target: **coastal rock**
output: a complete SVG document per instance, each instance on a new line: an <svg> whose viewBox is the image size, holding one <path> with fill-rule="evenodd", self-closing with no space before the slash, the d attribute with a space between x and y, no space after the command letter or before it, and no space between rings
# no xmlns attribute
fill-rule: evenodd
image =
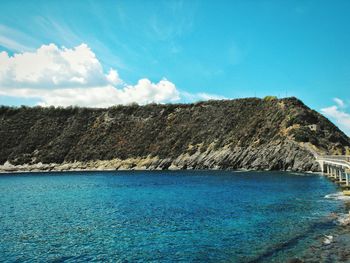
<svg viewBox="0 0 350 263"><path fill-rule="evenodd" d="M343 214L338 216L337 220L337 224L341 225L342 226L350 226L350 212L347 214Z"/></svg>
<svg viewBox="0 0 350 263"><path fill-rule="evenodd" d="M332 243L334 238L332 237L334 236L329 235L325 235L323 242L324 245L328 245Z"/></svg>
<svg viewBox="0 0 350 263"><path fill-rule="evenodd" d="M350 139L327 119L309 108L296 98L268 99L249 98L244 99L201 102L194 104L144 105L117 106L105 109L37 107L31 108L27 107L15 108L0 106L0 172L41 170L39 171L96 170L185 169L231 169L264 170L319 171L319 167L315 160L315 154L350 154Z"/></svg>

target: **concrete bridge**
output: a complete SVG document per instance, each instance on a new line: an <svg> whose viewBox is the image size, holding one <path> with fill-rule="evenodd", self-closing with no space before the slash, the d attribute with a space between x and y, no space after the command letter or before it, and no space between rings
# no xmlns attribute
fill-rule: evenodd
<svg viewBox="0 0 350 263"><path fill-rule="evenodd" d="M347 190L343 192L350 195L350 156L338 155L324 155L320 156L316 156L316 159L320 165L322 172L327 176L333 181L339 184L342 189Z"/></svg>

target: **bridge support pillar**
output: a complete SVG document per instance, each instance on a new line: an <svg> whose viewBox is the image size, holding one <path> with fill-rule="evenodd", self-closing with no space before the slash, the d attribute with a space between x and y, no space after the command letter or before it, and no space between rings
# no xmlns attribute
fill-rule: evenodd
<svg viewBox="0 0 350 263"><path fill-rule="evenodd" d="M337 166L336 171L336 179L339 180L340 180L340 170Z"/></svg>
<svg viewBox="0 0 350 263"><path fill-rule="evenodd" d="M321 169L322 175L324 172L324 165L325 167L324 161L319 161L319 164Z"/></svg>
<svg viewBox="0 0 350 263"><path fill-rule="evenodd" d="M346 181L346 177L342 169L338 170L340 171L340 182L345 182Z"/></svg>
<svg viewBox="0 0 350 263"><path fill-rule="evenodd" d="M334 178L337 179L338 175L337 167L334 167Z"/></svg>

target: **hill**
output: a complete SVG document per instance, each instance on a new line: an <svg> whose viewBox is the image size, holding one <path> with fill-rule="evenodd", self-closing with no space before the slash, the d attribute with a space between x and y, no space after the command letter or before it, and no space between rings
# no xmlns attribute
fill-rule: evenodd
<svg viewBox="0 0 350 263"><path fill-rule="evenodd" d="M264 99L253 98L202 102L191 104L173 104L161 105L151 104L143 106L134 105L113 107L105 109L79 108L77 107L63 108L20 107L20 108L0 106L0 171L38 170L110 169L241 169L309 171L315 171L319 169L314 157L315 154L345 154L350 152L350 139L327 119L295 98L276 99L271 96Z"/></svg>

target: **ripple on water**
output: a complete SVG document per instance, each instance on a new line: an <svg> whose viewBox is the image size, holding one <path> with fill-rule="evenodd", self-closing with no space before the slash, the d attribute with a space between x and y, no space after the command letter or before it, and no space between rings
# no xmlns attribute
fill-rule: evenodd
<svg viewBox="0 0 350 263"><path fill-rule="evenodd" d="M335 192L337 193L333 193L325 195L326 200L327 199L330 199L344 201L350 201L350 196L347 196L345 195L341 192Z"/></svg>
<svg viewBox="0 0 350 263"><path fill-rule="evenodd" d="M336 198L322 198L336 189L334 185L322 177L315 175L302 176L288 173L270 172L194 171L160 172L90 172L88 177L83 173L56 173L51 177L49 172L41 176L28 174L12 176L0 175L0 233L2 240L0 247L2 259L9 261L20 261L42 259L60 262L121 260L126 261L209 261L235 262L259 259L277 262L297 254L314 241L317 236L325 234L333 226L327 221L329 213L342 209L342 203Z"/></svg>

